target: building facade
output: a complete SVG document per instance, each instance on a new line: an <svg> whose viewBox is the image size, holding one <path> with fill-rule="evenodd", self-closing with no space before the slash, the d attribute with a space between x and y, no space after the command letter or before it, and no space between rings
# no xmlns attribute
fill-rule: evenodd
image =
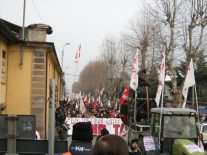
<svg viewBox="0 0 207 155"><path fill-rule="evenodd" d="M50 42L46 42L46 36L52 33L52 29L50 26L42 24L36 24L30 25L25 28L25 39L21 39L21 32L22 28L14 24L8 22L4 20L0 19L0 52L1 56L0 60L1 64L0 72L1 74L0 79L1 83L0 88L0 113L5 114L17 114L36 115L36 128L40 133L42 137L47 137L49 114L50 83L50 79L55 79L56 85L56 96L55 96L57 107L59 102L61 94L60 88L63 83L62 77L63 73L58 60L55 48L54 43Z"/></svg>

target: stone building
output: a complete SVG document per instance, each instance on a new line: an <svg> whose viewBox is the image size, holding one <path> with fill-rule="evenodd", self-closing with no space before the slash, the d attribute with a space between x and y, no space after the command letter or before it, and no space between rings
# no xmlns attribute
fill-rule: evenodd
<svg viewBox="0 0 207 155"><path fill-rule="evenodd" d="M0 19L0 76L0 114L13 114L36 115L36 127L38 131L40 131L42 137L47 137L48 132L49 110L50 83L50 79L55 79L56 85L56 103L58 105L60 97L62 93L61 88L65 88L63 87L64 82L62 78L63 73L57 56L55 47L53 42L46 42L46 36L52 33L52 29L50 26L43 24L35 24L25 27L25 37L23 40L21 37L22 27L9 22L2 19Z"/></svg>

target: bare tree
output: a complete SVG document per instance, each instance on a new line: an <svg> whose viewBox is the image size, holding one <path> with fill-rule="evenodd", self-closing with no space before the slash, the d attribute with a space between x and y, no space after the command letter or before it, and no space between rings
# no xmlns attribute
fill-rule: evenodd
<svg viewBox="0 0 207 155"><path fill-rule="evenodd" d="M81 84L81 88L80 88L83 93L91 93L91 95L94 95L94 91L97 89L99 89L99 90L105 87L106 86L108 81L107 81L109 77L108 73L108 69L104 62L100 60L96 60L87 64L81 72L80 74L79 81Z"/></svg>
<svg viewBox="0 0 207 155"><path fill-rule="evenodd" d="M159 36L162 44L165 48L165 53L167 57L166 64L167 62L167 73L170 74L172 81L172 92L174 100L175 105L179 107L182 106L182 94L181 92L182 88L177 86L176 63L176 61L179 61L175 58L181 56L181 58L185 60L185 53L186 55L186 63L187 61L186 69L186 73L191 58L196 59L201 51L205 50L206 47L202 44L205 39L205 29L207 22L206 18L207 10L207 0L154 0L154 5L151 5L149 12L151 14L152 18L156 19L159 24L160 22L160 32Z"/></svg>
<svg viewBox="0 0 207 155"><path fill-rule="evenodd" d="M175 54L178 42L177 38L179 34L178 33L180 19L180 15L182 14L184 3L182 0L154 0L154 4L150 6L149 13L159 25L160 32L159 33L160 43L164 46L165 50L164 51L166 56L166 60L167 72L171 77L172 87L172 93L174 98L174 102L178 105L180 104L180 96L181 92L177 89L176 69L174 65L175 65Z"/></svg>
<svg viewBox="0 0 207 155"><path fill-rule="evenodd" d="M205 49L205 45L204 47L203 42L206 39L205 34L205 30L207 23L207 0L189 0L191 1L186 1L187 6L189 6L188 11L189 9L189 15L184 26L184 35L183 33L184 41L184 46L183 46L186 53L187 60L187 64L189 64L191 58L193 58L195 61L195 58L199 57L200 53ZM187 71L187 66L186 69Z"/></svg>

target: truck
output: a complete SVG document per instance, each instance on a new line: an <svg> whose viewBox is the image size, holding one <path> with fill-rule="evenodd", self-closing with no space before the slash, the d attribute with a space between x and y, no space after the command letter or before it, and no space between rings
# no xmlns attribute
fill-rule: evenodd
<svg viewBox="0 0 207 155"><path fill-rule="evenodd" d="M204 145L207 146L207 122L200 122L198 123L197 124L198 128L200 133L202 134L203 138Z"/></svg>
<svg viewBox="0 0 207 155"><path fill-rule="evenodd" d="M151 136L153 137L155 145L156 150L152 153L154 154L173 155L202 155L205 153L197 146L198 138L198 129L196 125L196 124L198 117L197 113L195 110L186 108L168 108L164 107L162 108L152 108L151 111Z"/></svg>

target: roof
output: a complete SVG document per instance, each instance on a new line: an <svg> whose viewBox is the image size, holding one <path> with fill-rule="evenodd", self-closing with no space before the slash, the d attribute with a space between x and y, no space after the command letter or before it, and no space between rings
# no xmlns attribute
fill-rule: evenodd
<svg viewBox="0 0 207 155"><path fill-rule="evenodd" d="M6 21L0 18L0 34L1 34L5 37L10 41L18 41L18 35L21 28L22 27L20 27L16 25Z"/></svg>
<svg viewBox="0 0 207 155"><path fill-rule="evenodd" d="M21 30L21 27L19 26L4 20L0 18L0 34L1 34L5 37L10 41L17 42L22 40L19 40L19 34ZM61 75L63 74L63 72L58 59L55 47L53 42L47 42L29 41L25 41L25 45L28 44L26 45L37 44L35 45L42 44L48 45L50 46L52 50L51 50L55 63L58 68ZM41 24L32 24L27 27L29 28L35 28L46 29L47 34L51 34L52 33L52 29L49 25Z"/></svg>
<svg viewBox="0 0 207 155"><path fill-rule="evenodd" d="M162 108L162 114L165 115L184 115L197 114L197 113L194 109L182 108ZM161 113L161 108L152 108L151 111L153 113Z"/></svg>

